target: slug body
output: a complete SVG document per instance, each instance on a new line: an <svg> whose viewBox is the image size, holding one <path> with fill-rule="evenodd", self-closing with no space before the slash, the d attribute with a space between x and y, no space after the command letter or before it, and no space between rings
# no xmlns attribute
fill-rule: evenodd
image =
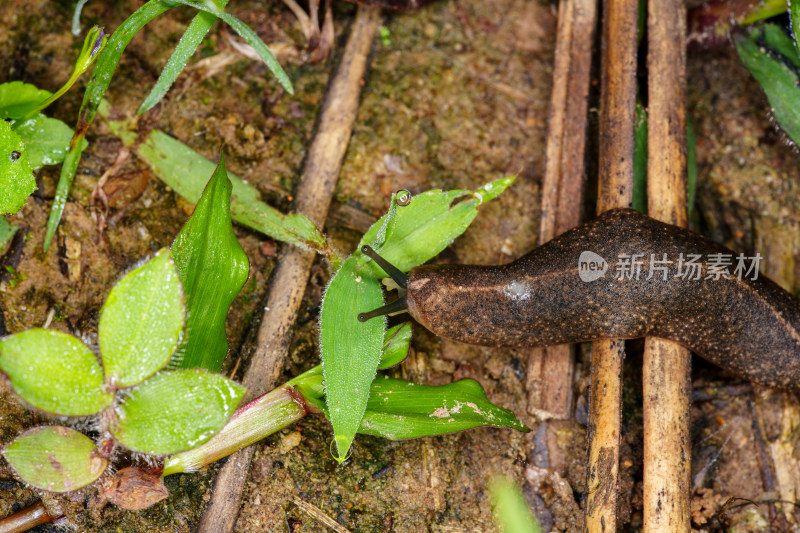
<svg viewBox="0 0 800 533"><path fill-rule="evenodd" d="M409 313L422 325L439 336L471 344L513 347L564 344L607 338L659 337L676 341L710 361L756 382L771 386L795 388L800 384L800 302L765 277L713 276L712 254L723 254L733 260L729 271L733 273L738 253L687 230L663 223L628 208L609 211L592 221L567 232L512 263L501 266L472 266L462 265L424 266L413 269L408 275L407 300ZM606 260L608 269L592 281L584 281L579 273L579 259L586 250ZM683 279L678 274L681 253L685 259L692 254L701 256L699 279ZM639 273L614 271L619 258L637 254ZM648 278L652 261L654 270Z"/></svg>

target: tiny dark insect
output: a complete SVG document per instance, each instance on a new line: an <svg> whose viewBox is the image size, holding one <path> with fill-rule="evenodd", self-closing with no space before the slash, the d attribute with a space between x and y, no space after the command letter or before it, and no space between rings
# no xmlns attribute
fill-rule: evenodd
<svg viewBox="0 0 800 533"><path fill-rule="evenodd" d="M13 162L17 161L21 156L21 153L18 151L12 151L10 154L10 161Z"/></svg>
<svg viewBox="0 0 800 533"><path fill-rule="evenodd" d="M383 8L398 10L405 10L414 9L428 5L437 1L438 0L346 0L352 3L356 3L364 5L377 5Z"/></svg>

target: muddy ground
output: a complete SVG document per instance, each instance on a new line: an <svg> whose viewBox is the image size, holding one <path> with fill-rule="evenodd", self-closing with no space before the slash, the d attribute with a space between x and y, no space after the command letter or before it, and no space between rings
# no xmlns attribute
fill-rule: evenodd
<svg viewBox="0 0 800 533"><path fill-rule="evenodd" d="M439 257L438 261L492 264L508 262L536 245L556 19L554 4L528 0L449 0L413 13L385 14L383 38L376 41L360 108L325 231L338 249L349 253L367 224L382 214L396 189L472 188L504 175L519 174L514 188L484 208L470 229ZM329 454L330 426L321 418L309 418L259 444L236 531L312 532L325 529L295 503L299 497L352 531L451 532L494 531L486 481L501 472L518 480L544 525L555 531L579 531L584 480L588 353L582 348L575 377L576 418L543 428L527 411L524 350L476 348L443 341L416 327L411 355L396 373L405 378L439 385L465 376L479 380L491 400L514 411L533 429L528 435L509 430L482 429L401 443L359 436L348 464L339 467ZM232 53L226 27L215 26L195 56L196 64L143 123L164 130L213 160L223 145L229 169L259 188L270 203L287 210L326 86L356 11L352 4L335 3L336 47L327 62L309 65L301 28L281 1L236 0L229 9L275 48L295 84L295 96L285 95L263 65ZM92 216L90 194L100 176L115 160L122 145L99 120L93 127L56 242L47 253L41 252L45 225L59 169L46 166L38 175L40 188L18 215L7 218L28 233L4 258L0 302L9 333L40 325L53 313L52 328L92 336L101 304L113 284L131 265L171 242L192 207L156 179L134 155L112 179L117 195L104 236ZM794 292L798 291L800 226L798 153L774 126L764 97L729 46L689 52L689 110L697 137L699 183L694 228L740 251L765 255L766 273ZM760 389L695 358L693 422L693 526L710 531L788 531L799 522L793 503L800 489L797 448L800 407L796 395ZM0 81L21 80L53 90L68 77L79 43L69 32L73 1L11 0L0 6ZM64 499L46 496L47 506L67 513L66 527L95 532L189 532L195 528L209 494L214 467L199 473L166 478L172 497L148 510L134 513L95 505L91 489ZM107 96L116 112L132 115L148 92L193 13L178 7L153 22L131 42ZM232 350L225 369L241 378L277 251L267 238L237 225L235 231L251 262L251 277L233 307L227 326ZM633 342L626 361L620 508L624 531L641 527L641 343ZM316 320L322 292L330 273L321 259L312 273L284 374L287 379L318 362ZM9 442L20 430L43 420L44 416L25 410L3 384L0 395L0 442ZM40 495L16 482L5 461L0 463L0 517L36 501ZM115 28L140 1L88 2L82 21ZM83 91L74 89L48 112L73 125Z"/></svg>

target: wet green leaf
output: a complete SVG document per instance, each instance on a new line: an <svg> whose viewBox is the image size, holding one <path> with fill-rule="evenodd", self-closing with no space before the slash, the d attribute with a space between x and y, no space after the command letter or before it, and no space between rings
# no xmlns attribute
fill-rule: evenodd
<svg viewBox="0 0 800 533"><path fill-rule="evenodd" d="M224 157L211 178L192 215L174 241L171 250L186 296L187 315L186 328L186 338L179 351L178 366L182 368L200 367L215 372L220 372L228 347L225 329L225 322L230 306L248 278L249 260L233 232L230 215L230 203L231 185L224 166Z"/></svg>
<svg viewBox="0 0 800 533"><path fill-rule="evenodd" d="M32 329L3 338L0 342L0 368L9 378L16 393L32 406L54 414L72 416L81 416L94 414L111 404L113 396L104 390L103 373L95 355L77 338L58 331L42 329Z"/></svg>
<svg viewBox="0 0 800 533"><path fill-rule="evenodd" d="M375 376L384 342L385 316L361 323L356 316L365 309L372 309L381 305L383 301L379 279L358 273L356 257L349 257L328 287L322 308L322 320L320 326L320 347L326 390L326 399L330 419L334 427L336 447L339 461L346 458L353 438L359 426L369 395L369 387Z"/></svg>
<svg viewBox="0 0 800 533"><path fill-rule="evenodd" d="M752 32L749 37L740 36L735 39L736 49L742 61L764 90L770 103L775 117L783 129L796 143L800 142L800 89L797 71L790 67L781 59L772 55L777 53L760 45L756 42L761 38L761 32L757 30Z"/></svg>
<svg viewBox="0 0 800 533"><path fill-rule="evenodd" d="M177 270L167 249L162 249L153 259L130 272L115 285L102 308L99 324L99 342L107 381L119 387L128 387L139 383L166 365L178 345L184 323L184 297Z"/></svg>
<svg viewBox="0 0 800 533"><path fill-rule="evenodd" d="M73 135L73 130L62 121L48 117L40 113L27 120L18 122L13 125L13 129L21 138L25 145L32 170L36 170L45 165L53 165L61 163L69 149L69 145ZM88 146L88 142L82 138L82 150Z"/></svg>
<svg viewBox="0 0 800 533"><path fill-rule="evenodd" d="M0 84L0 118L20 119L50 97L52 93L46 90L40 89L34 85L18 81L14 81L6 83Z"/></svg>
<svg viewBox="0 0 800 533"><path fill-rule="evenodd" d="M316 250L325 253L327 244L323 236L311 221L301 214L284 215L261 200L259 191L233 174L227 175L232 182L231 205L231 216L237 222L277 240ZM205 185L206 177L213 173L215 165L181 142L158 130L154 130L138 147L137 154L149 165L157 176L184 198L193 203L198 201Z"/></svg>
<svg viewBox="0 0 800 533"><path fill-rule="evenodd" d="M17 437L3 452L5 458L23 480L35 487L53 492L66 492L76 490L91 483L101 476L108 465L108 461L97 453L94 442L80 432L60 426L34 428Z"/></svg>
<svg viewBox="0 0 800 533"><path fill-rule="evenodd" d="M0 214L15 213L21 209L29 195L37 188L30 164L26 148L22 140L7 121L0 119Z"/></svg>
<svg viewBox="0 0 800 533"><path fill-rule="evenodd" d="M396 440L446 434L482 426L515 429L521 431L529 430L511 411L492 404L487 398L480 384L470 379L463 379L443 386L432 386L413 383L380 375L374 381L359 432Z"/></svg>
<svg viewBox="0 0 800 533"><path fill-rule="evenodd" d="M495 521L502 533L541 533L542 529L530 510L527 501L517 485L505 477L498 477L493 479L490 488L492 498Z"/></svg>
<svg viewBox="0 0 800 533"><path fill-rule="evenodd" d="M222 428L234 412L245 392L245 388L219 375L196 369L191 370L165 371L154 376L132 390L117 408L118 420L112 423L111 431L122 444L132 450L159 455L175 453L192 448L207 441Z"/></svg>

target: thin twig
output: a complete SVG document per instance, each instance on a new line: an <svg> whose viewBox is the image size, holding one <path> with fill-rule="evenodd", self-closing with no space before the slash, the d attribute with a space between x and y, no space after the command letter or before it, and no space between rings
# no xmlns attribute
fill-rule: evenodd
<svg viewBox="0 0 800 533"><path fill-rule="evenodd" d="M620 207L630 207L632 202L634 137L636 87L638 0L611 0L604 3L602 76L599 148L599 183L597 213ZM622 339L595 341L592 346L591 383L590 390L589 449L587 477L588 494L585 509L585 532L617 531L618 468L619 462L622 376L625 343Z"/></svg>
<svg viewBox="0 0 800 533"><path fill-rule="evenodd" d="M295 208L309 218L319 227L323 226L350 136L358 107L361 85L366 68L368 55L380 22L380 10L376 7L360 7L338 69L329 86L320 114L317 132L310 147L295 196ZM291 339L292 330L307 282L315 253L294 247L285 247L273 276L258 337L257 347L243 381L248 390L246 400L253 399L276 386ZM222 533L231 531L235 523L243 490L255 448L251 446L236 453L220 469L209 505L201 520L198 533Z"/></svg>
<svg viewBox="0 0 800 533"><path fill-rule="evenodd" d="M296 496L291 500L302 510L319 522L337 533L350 533L350 531L327 515L320 509L312 504L307 502Z"/></svg>
<svg viewBox="0 0 800 533"><path fill-rule="evenodd" d="M690 353L676 343L653 338L646 338L643 365L644 463L644 532L681 532L690 530L691 443L689 431L691 382L690 377ZM683 0L648 0L648 213L656 219L682 227L687 227L685 64L686 9Z"/></svg>
<svg viewBox="0 0 800 533"><path fill-rule="evenodd" d="M546 150L545 174L542 189L542 209L539 238L540 245L580 223L585 177L584 160L593 39L596 22L596 0L560 0L553 83L548 121L549 126ZM571 417L574 346L561 345L531 349L527 366L528 411L542 418L554 418L565 419Z"/></svg>

